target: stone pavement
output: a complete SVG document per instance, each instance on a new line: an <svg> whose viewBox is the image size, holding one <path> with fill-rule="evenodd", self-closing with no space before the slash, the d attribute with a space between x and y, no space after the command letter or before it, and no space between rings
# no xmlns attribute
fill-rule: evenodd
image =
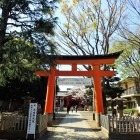
<svg viewBox="0 0 140 140"><path fill-rule="evenodd" d="M69 114L66 114L66 112L60 112L57 114L56 115L56 122L57 120L57 115L61 114L64 118L58 123L54 124L52 127L48 127L48 129L46 133L36 140L108 140L108 138L104 136L100 129L101 128L97 128L96 125L95 121L93 121L92 112L86 111L78 111L77 114L74 110L73 114L71 111Z"/></svg>

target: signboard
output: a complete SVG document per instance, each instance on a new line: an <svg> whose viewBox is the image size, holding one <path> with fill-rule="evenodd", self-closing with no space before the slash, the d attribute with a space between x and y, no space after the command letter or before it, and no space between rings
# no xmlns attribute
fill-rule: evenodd
<svg viewBox="0 0 140 140"><path fill-rule="evenodd" d="M34 134L34 139L35 137L35 132L36 126L36 122L37 108L37 103L30 103L29 109L28 120L27 132L27 136L29 134Z"/></svg>
<svg viewBox="0 0 140 140"><path fill-rule="evenodd" d="M91 78L57 78L57 85L80 85L78 86L87 85L92 85L92 83Z"/></svg>
<svg viewBox="0 0 140 140"><path fill-rule="evenodd" d="M65 97L63 96L68 96L68 92L57 92L57 95L55 96L60 96Z"/></svg>

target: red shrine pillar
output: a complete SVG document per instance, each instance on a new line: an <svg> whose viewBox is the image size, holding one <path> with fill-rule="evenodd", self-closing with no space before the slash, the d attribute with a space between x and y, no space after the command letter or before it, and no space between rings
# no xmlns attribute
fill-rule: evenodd
<svg viewBox="0 0 140 140"><path fill-rule="evenodd" d="M103 101L102 92L101 80L100 69L100 65L93 65L93 69L94 79L94 90L95 104L96 116L96 120L97 126L100 126L100 113L104 113Z"/></svg>
<svg viewBox="0 0 140 140"><path fill-rule="evenodd" d="M54 99L55 85L55 68L51 68L50 73L48 77L47 91L46 96L46 100L44 113L48 113L48 126L51 126L52 125L52 121L53 111Z"/></svg>

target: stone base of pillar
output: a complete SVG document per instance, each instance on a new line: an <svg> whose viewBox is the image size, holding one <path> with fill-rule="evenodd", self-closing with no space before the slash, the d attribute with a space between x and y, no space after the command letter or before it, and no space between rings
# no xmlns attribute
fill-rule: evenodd
<svg viewBox="0 0 140 140"><path fill-rule="evenodd" d="M100 114L95 114L95 118L97 127L100 127L101 126L100 119Z"/></svg>
<svg viewBox="0 0 140 140"><path fill-rule="evenodd" d="M53 113L48 113L48 119L47 126L52 126L52 123Z"/></svg>
<svg viewBox="0 0 140 140"><path fill-rule="evenodd" d="M95 112L93 112L93 120L95 120Z"/></svg>

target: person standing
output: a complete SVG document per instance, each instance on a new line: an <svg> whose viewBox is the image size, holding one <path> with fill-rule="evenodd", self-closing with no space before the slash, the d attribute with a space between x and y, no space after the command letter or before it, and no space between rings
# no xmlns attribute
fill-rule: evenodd
<svg viewBox="0 0 140 140"><path fill-rule="evenodd" d="M67 105L67 114L69 114L69 112L72 106L72 100L70 100Z"/></svg>
<svg viewBox="0 0 140 140"><path fill-rule="evenodd" d="M71 108L69 104L67 107L67 114L69 114L70 108Z"/></svg>
<svg viewBox="0 0 140 140"><path fill-rule="evenodd" d="M77 99L76 98L75 105L75 110L77 113L78 105L79 103Z"/></svg>

